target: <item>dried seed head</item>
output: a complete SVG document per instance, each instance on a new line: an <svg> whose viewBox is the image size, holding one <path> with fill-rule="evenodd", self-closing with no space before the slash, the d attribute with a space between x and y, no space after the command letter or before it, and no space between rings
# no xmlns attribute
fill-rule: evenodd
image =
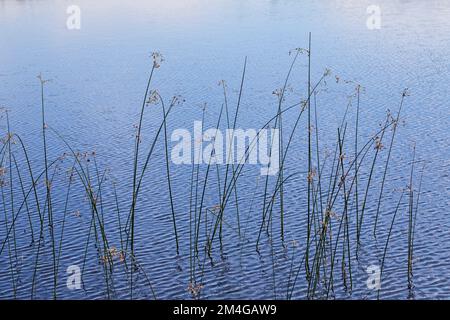
<svg viewBox="0 0 450 320"><path fill-rule="evenodd" d="M194 298L196 298L200 293L200 291L204 288L203 284L199 284L189 283L187 289L187 291L191 293Z"/></svg>
<svg viewBox="0 0 450 320"><path fill-rule="evenodd" d="M378 150L381 150L384 146L381 141L381 139L377 137L375 141L375 146L374 148Z"/></svg>
<svg viewBox="0 0 450 320"><path fill-rule="evenodd" d="M316 171L314 167L308 174L307 177L308 182L312 182L313 181L316 174Z"/></svg>
<svg viewBox="0 0 450 320"><path fill-rule="evenodd" d="M160 96L157 90L152 90L150 93L146 103L148 105L152 104L154 105L158 104L160 100Z"/></svg>
<svg viewBox="0 0 450 320"><path fill-rule="evenodd" d="M298 47L298 48L291 49L289 52L289 55L291 55L295 52L299 54L307 54L309 53L308 49L306 49Z"/></svg>
<svg viewBox="0 0 450 320"><path fill-rule="evenodd" d="M151 55L151 56L153 60L153 67L155 68L159 68L161 64L164 60L164 59L161 53L157 52L153 52Z"/></svg>

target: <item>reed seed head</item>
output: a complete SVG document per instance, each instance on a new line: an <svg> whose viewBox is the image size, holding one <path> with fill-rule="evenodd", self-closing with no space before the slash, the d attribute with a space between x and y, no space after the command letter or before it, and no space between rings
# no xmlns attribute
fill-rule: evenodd
<svg viewBox="0 0 450 320"><path fill-rule="evenodd" d="M187 291L191 293L191 294L195 299L200 293L200 292L204 287L204 285L203 284L199 284L189 283L187 289Z"/></svg>
<svg viewBox="0 0 450 320"><path fill-rule="evenodd" d="M157 90L152 90L149 95L148 100L147 98L146 104L148 105L153 104L151 105L156 105L158 104L160 100L160 96Z"/></svg>
<svg viewBox="0 0 450 320"><path fill-rule="evenodd" d="M164 58L160 52L153 52L151 55L153 62L153 67L155 68L159 68L164 60Z"/></svg>

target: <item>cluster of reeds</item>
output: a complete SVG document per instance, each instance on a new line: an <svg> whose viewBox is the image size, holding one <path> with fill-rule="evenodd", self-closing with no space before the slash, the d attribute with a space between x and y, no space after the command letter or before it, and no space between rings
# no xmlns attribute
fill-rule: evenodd
<svg viewBox="0 0 450 320"><path fill-rule="evenodd" d="M340 125L337 129L334 153L326 154L322 159L317 104L317 97L320 92L319 88L332 73L327 68L316 82L311 81L311 38L308 49L296 49L293 59L281 89L273 91L278 98L276 115L270 118L261 128L271 127L280 129L280 148L279 160L280 168L272 187L270 176L262 177L264 185L258 234L255 245L258 253L263 233L271 240L277 233L285 244L285 227L284 223L285 207L284 197L285 191L284 184L300 172L286 172L285 165L289 149L295 137L303 134L298 129L303 118L306 125L307 144L305 148L307 157L307 172L305 176L306 192L303 196L306 201L305 211L299 213L299 220L304 215L306 224L300 265L294 268L294 252L288 279L286 298L291 299L300 278L304 274L307 285L306 296L312 298L333 296L336 279L350 294L354 286L353 264L357 263L363 235L369 233L368 228L372 228L375 241L378 236L386 238L383 254L378 257L382 275L389 243L397 214L402 204L402 196L393 211L392 222L388 230L377 230L378 223L386 201L383 196L401 113L408 90L399 94L400 105L393 116L389 111L379 128L363 144L359 140L360 102L362 86L351 81L344 81L335 75L336 82L342 81L353 86L354 92L350 97ZM199 183L199 166L193 168L191 186L191 209L195 208L194 220L196 235L191 240L191 282L195 282L195 264L192 260L200 262L202 276L204 267L198 253L200 224L204 225L205 252L210 256L217 227L219 231L217 244L222 248L222 226L227 218L235 220L237 224L228 224L228 229L242 239L238 197L232 202L246 159L256 144L257 137L248 145L243 159L235 166L226 169L222 189L218 168L217 172L219 188L211 193L219 191L219 203L210 208L203 205L206 184L211 167L207 165L205 178ZM290 77L298 57L303 54L307 55L308 68L306 96L301 102L285 106L285 95ZM408 283L411 288L413 261L413 239L419 203L420 187L418 191L413 189L413 165L408 188L410 202L408 212L408 238L405 242L408 253L407 261ZM290 133L283 133L283 114L296 109ZM353 132L354 142L352 147L347 138L351 131L347 113L354 108L356 114ZM238 118L246 66L245 60L234 118ZM224 91L224 106L227 120L229 109L225 84L221 81ZM281 229L275 234L272 229L275 216ZM199 206L197 192L202 183L203 187ZM273 284L276 298L276 276L274 265ZM369 208L376 208L375 214L367 217ZM218 128L223 111L223 105L217 123ZM209 225L206 215L211 215L212 220ZM378 194L376 201L372 200L374 194ZM205 214L204 222L198 219ZM375 169L381 166L385 169L381 171ZM250 208L254 210L252 197ZM414 204L414 193L418 194ZM227 181L231 174L231 184Z"/></svg>
<svg viewBox="0 0 450 320"><path fill-rule="evenodd" d="M180 97L174 97L167 103L152 86L152 80L163 59L159 53L152 54L153 61L140 109L134 144L131 198L126 204L119 200L115 184L107 184L109 172L99 166L95 152L83 153L76 151L62 134L45 122L45 87L47 82L40 75L43 166L34 165L20 136L11 132L8 110L6 114L7 133L0 150L0 183L4 216L0 255L6 254L14 298L19 280L20 245L17 240L17 225L27 225L34 254L30 298L34 298L36 285L44 253L51 258L52 298L57 299L63 243L70 211L70 201L76 192L82 192L88 204L88 226L82 268L84 273L93 246L103 273L107 298L113 298L116 273L123 275L129 286L129 298L134 299L136 282L143 279L155 299L156 295L150 279L140 264L136 250L136 216L139 212L140 197L145 175L152 163L157 144L162 140L168 201L168 214L173 226L174 251L181 256L188 254L181 250L180 228L189 228L189 276L187 290L195 298L200 298L204 286L203 279L208 262L214 263L214 249L222 250L224 232L232 232L237 240L253 243L256 252L260 251L264 239L272 240L276 235L287 249L286 232L287 193L294 192L307 203L303 211L295 213L305 224L293 250L285 297L291 299L300 282L305 285L307 298L332 297L338 281L350 293L354 285L354 264L358 259L359 251L369 226L376 237L382 234L386 239L380 262L382 275L397 214L402 208L403 194L408 193L408 209L407 270L409 287L412 287L414 235L418 209L421 182L417 190L413 189L416 157L414 150L408 187L402 193L394 210L388 230L378 229L380 219L390 214L384 210L384 193L401 113L407 91L401 93L399 106L394 115L388 114L378 130L362 144L359 129L362 114L360 104L362 87L358 84L347 81L354 89L335 134L334 151L324 153L320 138L318 96L331 72L328 68L314 82L312 68L311 34L307 49L298 48L293 51L293 58L281 89L274 91L277 101L275 112L262 126L255 139L247 145L243 158L233 164L229 160L224 167L213 161L214 147L207 165L192 164L189 197L189 226L180 226L177 217L169 153L169 134L167 125L171 110L183 101ZM279 171L275 177L261 177L263 191L261 195L256 193L243 205L238 186L251 151L255 148L261 129L279 128ZM216 127L237 128L245 85L247 62L245 58L237 98L233 112L225 81L219 83L223 92L223 103L215 121ZM286 91L297 61L305 56L307 61L307 82L303 99L286 107ZM147 147L141 148L146 107L152 104L161 108L161 121ZM287 167L288 152L295 140L305 136L306 174ZM48 136L49 132L64 145L67 152L53 160L48 157ZM105 207L112 205L115 209L118 223L112 228L105 225ZM64 194L63 212L54 212L54 187ZM250 216L256 217L258 229L253 240L246 232ZM68 161L65 183L55 183L62 166ZM286 187L297 176L303 176L303 183L298 190ZM383 169L379 184L374 183L381 160ZM277 276L273 262L273 289L276 298ZM349 121L348 114L353 109L356 122ZM269 244L273 261L275 255L274 247ZM368 208L376 208L375 214L369 215ZM370 203L372 194L377 194L376 201ZM276 232L273 228L275 220L280 227ZM119 240L119 244L112 245L111 238ZM202 109L202 123L205 118L205 108ZM295 114L286 120L286 113ZM43 245L49 242L50 251ZM305 194L301 194L299 190L304 187ZM335 75L336 82L343 81ZM244 217L242 207L247 209ZM300 263L295 259L300 254Z"/></svg>

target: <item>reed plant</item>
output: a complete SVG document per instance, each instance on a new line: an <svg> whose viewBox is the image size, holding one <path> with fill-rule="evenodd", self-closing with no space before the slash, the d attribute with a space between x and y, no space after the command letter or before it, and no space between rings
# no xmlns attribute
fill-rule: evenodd
<svg viewBox="0 0 450 320"><path fill-rule="evenodd" d="M194 163L190 166L190 185L188 201L188 225L180 224L181 209L186 207L176 195L177 181L172 178L174 170L170 162L170 112L184 101L177 95L167 102L153 86L152 81L163 60L159 53L152 54L152 63L138 113L132 160L131 189L126 197L117 190L116 182L110 183L111 172L103 167L95 152L79 152L60 131L46 123L45 87L48 81L40 75L41 111L42 165L37 169L22 138L11 131L9 115L6 111L6 134L0 149L0 180L4 225L1 242L0 255L6 253L13 298L17 296L20 273L16 267L21 248L16 225L27 226L34 256L29 297L35 298L37 283L48 253L51 263L52 299L59 299L60 271L64 257L64 243L70 226L71 202L81 191L86 201L86 225L82 250L82 273L92 267L91 256L94 249L102 272L106 298L117 298L116 283L124 280L128 286L126 298L137 298L136 286L142 282L156 300L157 294L138 249L137 221L144 201L140 195L149 170L154 165L157 146L162 145L167 193L167 218L172 222L175 256L188 258L189 270L187 290L196 300L202 296L208 265L214 266L216 254L224 251L224 239L234 238L243 253L243 246L250 243L258 255L269 254L271 263L271 283L274 299L280 294L279 283L286 276L285 299L296 297L296 289L304 287L304 297L310 299L334 297L337 287L343 287L346 294L351 294L358 280L355 274L362 244L367 240L367 221L373 222L373 236L387 235L380 261L383 276L390 242L395 232L404 192L394 207L387 234L379 230L378 226L388 206L384 195L401 113L408 92L403 90L395 119L389 113L378 129L363 140L360 130L364 114L361 100L362 86L351 81L343 81L335 74L336 83L352 84L352 92L332 142L323 141L324 128L320 125L321 107L319 101L331 73L329 69L319 74L315 72L312 62L312 37L309 33L307 49L296 48L281 88L274 91L277 99L272 112L246 147L243 157L233 164L230 158L222 169L216 160L217 146L213 144L208 163L204 166ZM262 131L268 128L279 129L280 154L273 154L274 137L269 143L269 155L278 157L279 170L273 180L268 176L257 179L256 190L246 199L237 183L243 179L248 158L256 146ZM235 106L232 111L225 81L219 82L223 101L212 123L218 128L224 125L236 130L242 117L243 100L246 87L247 58L244 59ZM417 191L414 190L416 153L415 148L408 184L407 281L412 288L414 257L414 242L422 177ZM306 55L306 88L302 88L302 98L288 104L287 91L302 55ZM160 111L152 138L143 146L145 116L149 107ZM299 169L290 167L289 152L296 141L306 141L302 147L305 166ZM295 214L295 219L301 222L301 231L292 228L286 221L292 221L289 198L293 195L303 204ZM289 253L288 274L279 273L277 245ZM65 184L57 184L61 162L70 159ZM67 152L52 159L50 142L60 144ZM55 187L63 191L62 210L55 210ZM290 246L286 244L287 234L301 240ZM383 144L390 133L386 156ZM201 115L203 124L207 115L203 106ZM380 178L376 167L383 167ZM324 151L329 146L334 152ZM252 225L255 231L247 233ZM247 208L247 217L242 215Z"/></svg>

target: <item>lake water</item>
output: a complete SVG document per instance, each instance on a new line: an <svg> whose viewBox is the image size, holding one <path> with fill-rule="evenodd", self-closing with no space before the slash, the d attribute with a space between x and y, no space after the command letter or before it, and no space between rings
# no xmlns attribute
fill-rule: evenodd
<svg viewBox="0 0 450 320"><path fill-rule="evenodd" d="M356 82L364 87L360 100L360 142L362 146L384 121L387 109L396 112L404 89L408 88L389 168L377 240L371 235L378 191L370 194L358 257L352 254L353 288L344 288L339 259L332 297L348 299L376 299L377 292L367 287L367 266L379 265L392 215L403 189L408 185L413 146L416 145L416 180L425 164L414 238L413 287L409 289L407 280L408 202L405 195L391 237L382 278L381 298L450 299L450 220L448 216L450 181L450 93L448 89L450 65L450 3L445 0L371 1L207 0L94 1L24 1L0 0L0 106L8 108L12 132L19 134L27 146L33 170L43 170L39 73L51 81L45 84L46 123L64 136L77 151L95 152L99 168L109 170L103 193L102 213L110 245L119 248L121 243L112 183L116 184L123 225L129 211L132 182L134 134L147 81L152 64L151 53L158 50L165 59L156 71L151 85L168 103L173 95L181 95L184 102L174 108L168 119L168 133L180 127L192 131L194 122L200 120L205 106L205 128L214 128L224 100L220 80L226 80L231 113L235 111L245 57L247 61L238 128L259 128L276 113L278 105L274 90L282 87L293 57L291 49L308 47L308 33L312 32L311 75L314 84L328 67L333 72L316 97L321 146L334 152L337 131ZM279 209L276 205L269 234L263 231L259 254L255 248L262 217L261 197L264 191L264 177L259 176L259 166L248 166L238 183L239 225L235 198L225 212L222 247L215 245L211 259L201 253L192 268L189 242L192 166L171 164L171 180L181 253L176 253L167 183L163 140L160 136L148 171L145 176L136 214L136 258L150 280L158 299L192 299L192 294L187 289L193 273L201 288L200 299L235 298L285 299L290 289L295 300L305 298L308 285L302 265L305 248L307 154L306 121L302 118L286 164L285 175L296 174L285 184L285 247L281 241ZM121 273L120 261L115 279L107 282L97 255L89 203L76 182L69 198L59 263L57 290L58 298L85 299L130 298L129 279ZM5 246L0 258L0 298L30 298L35 276L34 298L51 299L53 292L53 258L47 226L37 265L37 243L32 244L25 208L17 219L15 249L12 241L5 241L7 226L20 205L20 189L13 209L7 182L3 188L0 239ZM307 55L301 54L289 80L285 106L297 103L307 96ZM56 174L53 196L57 240L61 233L66 195L66 171L73 161L70 157L62 162ZM142 141L144 153L148 149L162 118L161 107L150 105L145 114ZM83 271L83 290L70 290L66 287L67 267L78 264ZM153 298L143 271L136 271L134 298ZM215 167L205 195L204 207L213 208L219 202ZM69 151L62 141L48 131L49 160ZM381 10L381 28L372 30L367 27L367 7L377 4ZM66 25L70 4L80 7L80 30L69 30ZM348 154L353 153L354 102L348 112ZM378 162L372 184L374 189L379 190L384 162ZM293 109L283 118L286 132L292 127L297 113ZM355 220L350 216L352 252L355 252ZM26 164L22 151L16 151L18 165L24 171ZM39 233L35 210L30 206L35 236ZM1 124L2 137L8 133L4 115ZM293 289L289 286L297 269L300 274ZM385 162L387 151L384 147L379 157ZM202 164L200 177L205 176L206 166ZM373 150L365 165L370 167ZM365 181L362 177L360 189L364 191Z"/></svg>

